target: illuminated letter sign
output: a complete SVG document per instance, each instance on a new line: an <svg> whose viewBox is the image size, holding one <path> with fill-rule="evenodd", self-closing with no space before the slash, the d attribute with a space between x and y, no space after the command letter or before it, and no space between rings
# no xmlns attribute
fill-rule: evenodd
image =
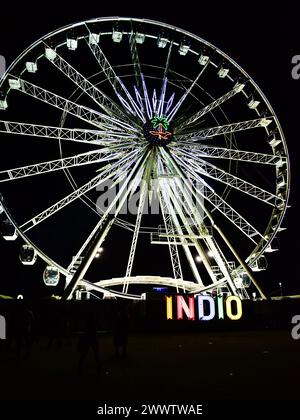
<svg viewBox="0 0 300 420"><path fill-rule="evenodd" d="M172 298L171 296L167 296L166 298L166 302L167 320L171 319L172 321L173 317L173 313L172 302Z"/></svg>
<svg viewBox="0 0 300 420"><path fill-rule="evenodd" d="M242 304L241 299L237 296L229 296L224 301L222 295L215 298L207 295L188 296L187 298L181 295L177 295L176 300L177 320L183 320L184 318L195 321L196 312L195 309L195 299L197 304L197 317L199 321L208 321L218 317L218 319L225 319L225 311L228 318L232 320L239 320L242 316ZM173 320L173 308L173 296L166 296L166 316L167 320Z"/></svg>
<svg viewBox="0 0 300 420"><path fill-rule="evenodd" d="M226 299L225 304L226 302L226 312L228 317L232 320L237 320L241 318L242 314L242 307L241 300L236 296L230 296ZM237 307L235 316L232 312L232 302L236 302L236 307Z"/></svg>
<svg viewBox="0 0 300 420"><path fill-rule="evenodd" d="M207 321L213 319L215 316L215 302L213 298L209 296L198 296L198 319L200 320ZM209 307L209 309L208 313L205 314L204 303L205 302L207 302Z"/></svg>
<svg viewBox="0 0 300 420"><path fill-rule="evenodd" d="M177 296L177 319L182 321L183 317L183 312L184 312L188 319L191 320L195 320L195 318L194 297L189 297L188 300L189 304L188 306L183 296Z"/></svg>

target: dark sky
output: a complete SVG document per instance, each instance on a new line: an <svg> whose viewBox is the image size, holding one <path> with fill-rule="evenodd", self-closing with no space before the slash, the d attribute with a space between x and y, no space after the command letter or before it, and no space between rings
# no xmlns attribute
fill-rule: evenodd
<svg viewBox="0 0 300 420"><path fill-rule="evenodd" d="M8 64L30 44L43 35L61 26L86 19L101 16L126 16L150 18L175 25L198 35L220 48L241 65L259 85L275 109L285 133L290 154L292 175L292 186L289 210L284 224L288 229L280 235L281 248L279 253L272 254L269 261L270 269L260 275L262 282L270 292L275 293L281 281L286 293L295 293L300 291L297 269L298 253L299 223L298 218L299 204L296 178L298 177L297 159L299 151L298 114L298 103L300 96L300 81L293 80L291 76L291 59L293 55L300 54L300 44L298 40L295 14L291 2L285 1L281 7L273 2L252 1L248 2L204 2L200 1L168 2L117 2L98 2L79 3L71 2L39 2L37 5L29 1L16 5L6 3L1 6L0 43L0 54L6 57ZM2 286L4 291L16 287L20 292L27 287L33 290L40 290L36 277L40 275L42 268L41 263L34 270L21 268L13 245L0 239L1 264L0 293ZM115 255L110 259L111 265L119 257Z"/></svg>

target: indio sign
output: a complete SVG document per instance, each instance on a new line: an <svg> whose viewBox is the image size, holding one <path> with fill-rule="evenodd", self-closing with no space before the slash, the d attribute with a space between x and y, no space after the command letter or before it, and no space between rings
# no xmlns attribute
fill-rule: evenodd
<svg viewBox="0 0 300 420"><path fill-rule="evenodd" d="M207 295L188 296L187 298L181 295L175 296L166 296L166 314L167 320L183 320L184 318L190 320L209 321L215 319L224 319L225 316L232 320L239 320L242 316L242 302L240 298L236 296L229 296L224 299L221 295L215 298Z"/></svg>

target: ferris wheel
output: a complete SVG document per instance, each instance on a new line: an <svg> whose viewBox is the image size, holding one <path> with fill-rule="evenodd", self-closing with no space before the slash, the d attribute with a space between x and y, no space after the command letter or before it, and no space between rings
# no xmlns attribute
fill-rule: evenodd
<svg viewBox="0 0 300 420"><path fill-rule="evenodd" d="M255 279L255 272L267 268L267 253L278 250L278 235L287 206L289 191L289 159L284 135L274 111L262 91L245 71L226 54L208 42L186 31L170 25L145 19L110 17L90 20L66 26L41 38L21 54L6 71L0 82L0 121L1 143L0 176L2 236L8 240L22 239L20 258L23 264L33 265L38 256L46 262L44 281L49 286L57 285L60 275L67 277L63 298L73 298L76 290L94 291L99 297L106 293L127 298L142 298L135 291L137 285L146 290L149 285L165 286L188 293L222 291L248 299L251 288L257 289L262 298L266 297ZM113 229L118 229L120 238L124 232L130 233L130 246L122 251L129 254L123 275L117 278L101 278L101 267L96 282L88 277L89 272ZM146 235L153 246L168 247L170 258L170 277L151 276L151 265L142 275L132 276L137 246ZM135 211L124 211L124 205L135 197ZM108 204L98 197L104 187L109 197ZM156 209L155 218L150 217L152 208Z"/></svg>

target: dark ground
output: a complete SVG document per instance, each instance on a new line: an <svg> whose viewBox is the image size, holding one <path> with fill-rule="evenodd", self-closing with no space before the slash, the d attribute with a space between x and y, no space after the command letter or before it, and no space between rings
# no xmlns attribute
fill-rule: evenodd
<svg viewBox="0 0 300 420"><path fill-rule="evenodd" d="M292 340L289 330L267 331L229 332L175 334L162 334L134 335L129 337L128 358L115 359L111 334L98 333L102 366L101 373L97 374L95 361L91 350L86 361L82 375L77 374L79 356L76 336L72 336L69 342L64 341L61 346L56 341L48 348L48 339L42 338L33 345L31 355L27 359L23 354L19 359L12 344L2 341L0 354L1 376L1 400L65 400L69 399L107 401L155 401L160 403L181 401L226 400L286 400L299 399L300 353L300 340Z"/></svg>

